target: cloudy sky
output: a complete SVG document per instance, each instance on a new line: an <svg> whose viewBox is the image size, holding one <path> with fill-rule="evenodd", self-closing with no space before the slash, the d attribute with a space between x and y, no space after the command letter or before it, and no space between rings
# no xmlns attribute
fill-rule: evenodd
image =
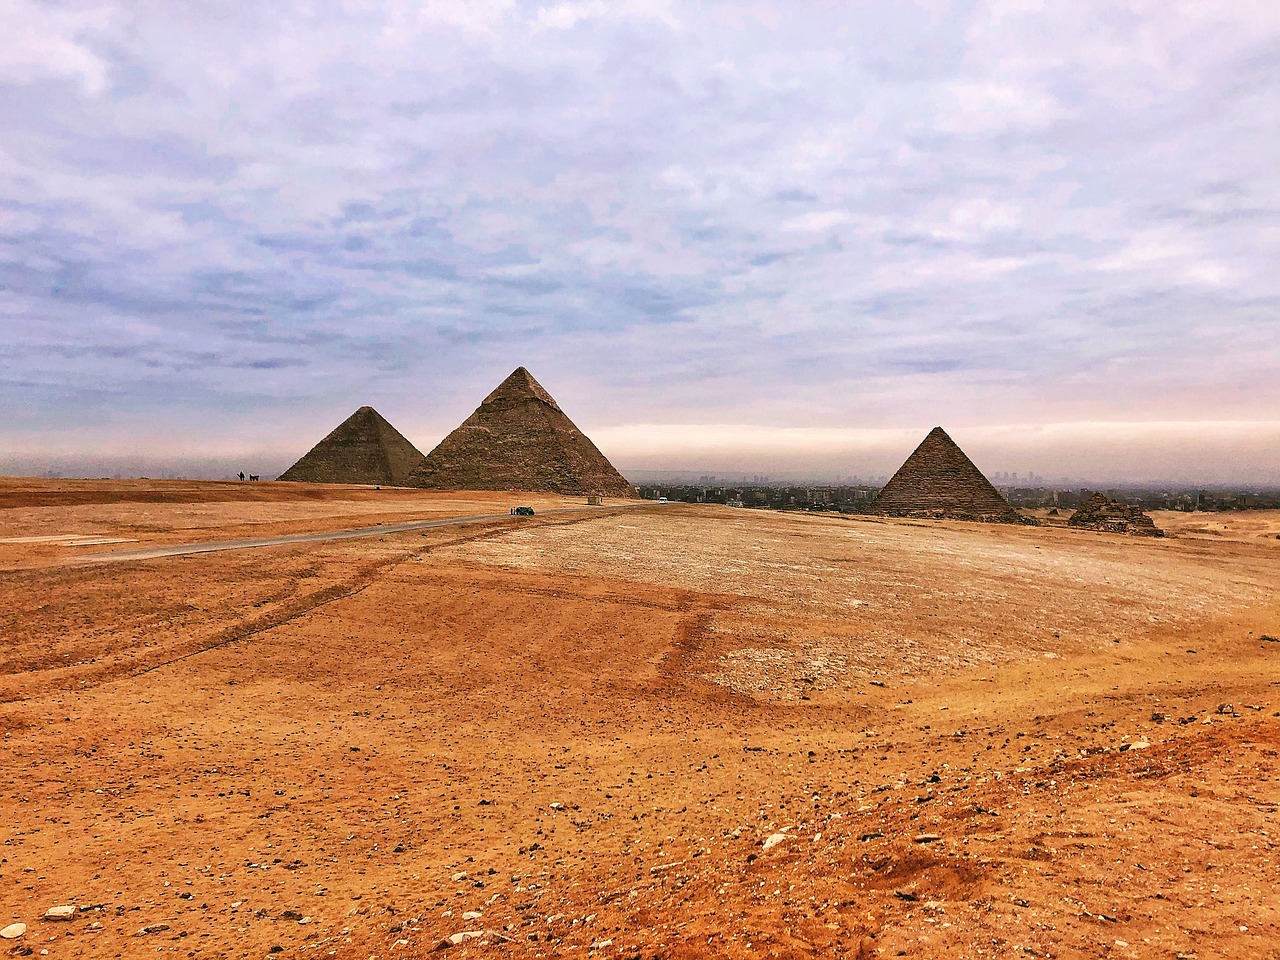
<svg viewBox="0 0 1280 960"><path fill-rule="evenodd" d="M0 448L13 464L46 455L219 456L285 466L361 403L371 403L427 450L517 364L525 364L622 468L892 470L931 426L942 423L988 471L1280 481L1280 5L1273 0L888 3L443 0L242 4L0 1Z"/></svg>

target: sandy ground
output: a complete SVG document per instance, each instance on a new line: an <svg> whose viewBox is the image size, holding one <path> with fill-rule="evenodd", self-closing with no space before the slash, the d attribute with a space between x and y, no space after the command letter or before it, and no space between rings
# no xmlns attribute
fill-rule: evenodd
<svg viewBox="0 0 1280 960"><path fill-rule="evenodd" d="M512 506L528 505L540 510L583 505L583 499L550 495L483 492L451 493L409 489L231 481L57 480L0 477L0 568L34 564L99 553L216 539L232 540L346 529L375 524L505 512Z"/></svg>
<svg viewBox="0 0 1280 960"><path fill-rule="evenodd" d="M874 520L669 505L595 516L484 524L351 541L89 567L74 557L111 548L0 542L0 824L0 923L25 922L28 932L0 949L52 956L422 956L451 936L475 933L447 956L749 957L1279 957L1280 640L1280 514L1158 515L1164 541L1045 528ZM0 507L0 539L66 533L175 542L470 512L499 498L290 486L292 500L210 484L165 501L165 484L100 486L84 504L53 483ZM39 919L59 903L79 906L71 921Z"/></svg>

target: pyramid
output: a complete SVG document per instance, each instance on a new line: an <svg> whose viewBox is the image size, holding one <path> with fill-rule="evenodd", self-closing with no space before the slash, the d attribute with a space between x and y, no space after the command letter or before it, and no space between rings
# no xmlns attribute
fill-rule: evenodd
<svg viewBox="0 0 1280 960"><path fill-rule="evenodd" d="M989 522L1035 524L1015 511L941 427L935 427L926 437L881 491L870 512L889 516L943 518Z"/></svg>
<svg viewBox="0 0 1280 960"><path fill-rule="evenodd" d="M635 498L635 490L565 414L551 396L523 366L518 368L484 399L480 406L430 453L409 479L409 485L437 489L514 490L579 495L588 494Z"/></svg>
<svg viewBox="0 0 1280 960"><path fill-rule="evenodd" d="M284 481L402 486L414 468L422 462L423 454L372 407L361 406L277 479Z"/></svg>
<svg viewBox="0 0 1280 960"><path fill-rule="evenodd" d="M1163 533L1140 508L1110 498L1097 491L1081 504L1067 521L1068 526L1110 532L1126 533L1141 536L1163 537Z"/></svg>

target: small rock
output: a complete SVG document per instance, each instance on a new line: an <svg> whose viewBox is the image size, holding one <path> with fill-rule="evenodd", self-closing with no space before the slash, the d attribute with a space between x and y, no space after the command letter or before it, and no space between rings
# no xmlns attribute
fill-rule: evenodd
<svg viewBox="0 0 1280 960"><path fill-rule="evenodd" d="M483 936L484 930L478 931L464 931L453 934L447 937L438 944L436 950L447 949L448 947L460 945L466 941L479 938Z"/></svg>
<svg viewBox="0 0 1280 960"><path fill-rule="evenodd" d="M909 902L916 902L919 898L918 894L912 891L900 889L894 891L894 896L902 900Z"/></svg>
<svg viewBox="0 0 1280 960"><path fill-rule="evenodd" d="M462 914L462 918L464 921L479 920L482 916L482 911L467 911Z"/></svg>
<svg viewBox="0 0 1280 960"><path fill-rule="evenodd" d="M873 832L866 833L859 836L859 842L868 842L872 840L884 838L884 834L879 831L871 831Z"/></svg>
<svg viewBox="0 0 1280 960"><path fill-rule="evenodd" d="M786 834L776 833L771 835L762 842L762 850L766 851L779 844L787 838Z"/></svg>
<svg viewBox="0 0 1280 960"><path fill-rule="evenodd" d="M1142 750L1150 748L1151 744L1147 741L1141 740L1132 743L1128 745L1128 750Z"/></svg>
<svg viewBox="0 0 1280 960"><path fill-rule="evenodd" d="M551 810L562 810L564 807L563 803L557 802L553 802L549 804Z"/></svg>
<svg viewBox="0 0 1280 960"><path fill-rule="evenodd" d="M592 943L590 949L595 950L600 950L608 948L613 945L613 941L611 938L598 941Z"/></svg>
<svg viewBox="0 0 1280 960"><path fill-rule="evenodd" d="M170 926L166 923L157 923L144 926L137 931L134 936L139 937L146 936L152 934L169 930Z"/></svg>
<svg viewBox="0 0 1280 960"><path fill-rule="evenodd" d="M12 923L0 930L0 938L9 940L21 938L25 933L27 928L25 923Z"/></svg>
<svg viewBox="0 0 1280 960"><path fill-rule="evenodd" d="M687 860L680 860L650 867L649 872L652 874L657 874L681 865L685 864Z"/></svg>
<svg viewBox="0 0 1280 960"><path fill-rule="evenodd" d="M58 905L49 908L44 915L44 920L59 921L64 921L72 919L76 911L76 905Z"/></svg>
<svg viewBox="0 0 1280 960"><path fill-rule="evenodd" d="M460 871L454 874L453 874L451 879L455 882L459 882L467 878L468 875L466 871Z"/></svg>
<svg viewBox="0 0 1280 960"><path fill-rule="evenodd" d="M913 837L913 842L920 844L926 844L941 841L942 839L941 835L930 833L923 833Z"/></svg>

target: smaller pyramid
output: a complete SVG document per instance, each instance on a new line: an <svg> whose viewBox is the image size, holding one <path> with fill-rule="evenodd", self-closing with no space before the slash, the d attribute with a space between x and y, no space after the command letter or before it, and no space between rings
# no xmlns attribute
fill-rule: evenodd
<svg viewBox="0 0 1280 960"><path fill-rule="evenodd" d="M1144 536L1161 537L1165 535L1145 513L1140 507L1112 499L1100 492L1095 492L1079 506L1066 523L1071 527Z"/></svg>
<svg viewBox="0 0 1280 960"><path fill-rule="evenodd" d="M599 495L633 498L636 491L568 417L549 394L524 367L519 367L485 398L479 407L429 454L409 479L409 485L437 489L497 490L544 492L572 495Z"/></svg>
<svg viewBox="0 0 1280 960"><path fill-rule="evenodd" d="M423 454L372 407L366 405L359 408L278 478L283 481L404 486L409 475L423 460Z"/></svg>
<svg viewBox="0 0 1280 960"><path fill-rule="evenodd" d="M881 491L871 507L871 513L890 516L961 520L1035 525L1035 521L1022 516L1006 501L941 427L935 427L926 437Z"/></svg>

